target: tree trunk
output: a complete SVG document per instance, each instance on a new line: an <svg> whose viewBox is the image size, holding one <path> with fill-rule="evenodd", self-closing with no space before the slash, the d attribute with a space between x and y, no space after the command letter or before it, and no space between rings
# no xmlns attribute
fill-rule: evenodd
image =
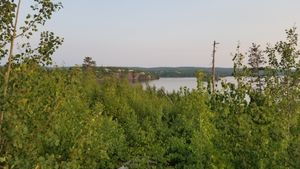
<svg viewBox="0 0 300 169"><path fill-rule="evenodd" d="M4 77L4 89L3 93L4 95L4 99L6 99L8 90L9 80L12 67L13 59L13 55L14 45L16 37L18 21L20 8L21 2L21 0L18 1L18 2L16 14L15 18L15 22L13 27L13 31L11 35L10 44L9 54L8 57L7 70ZM1 111L0 124L1 125L4 119L4 113L2 112Z"/></svg>

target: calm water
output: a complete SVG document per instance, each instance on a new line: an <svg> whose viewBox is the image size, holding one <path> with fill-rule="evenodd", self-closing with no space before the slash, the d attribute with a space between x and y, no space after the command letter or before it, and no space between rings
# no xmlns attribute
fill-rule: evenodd
<svg viewBox="0 0 300 169"><path fill-rule="evenodd" d="M174 90L177 91L181 88L179 87L186 87L190 89L196 89L197 85L197 79L195 78L160 78L159 80L155 80L148 82L149 86L154 86L157 88L164 88L166 91L171 92ZM234 77L228 76L230 77L225 77L218 81L217 85L220 86L222 80L223 81L231 82L235 83L235 81ZM146 82L142 85L146 86Z"/></svg>

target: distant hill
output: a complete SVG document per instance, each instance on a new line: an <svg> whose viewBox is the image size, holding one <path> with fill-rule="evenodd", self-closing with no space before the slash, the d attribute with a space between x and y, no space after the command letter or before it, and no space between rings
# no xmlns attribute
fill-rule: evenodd
<svg viewBox="0 0 300 169"><path fill-rule="evenodd" d="M152 73L157 75L160 77L195 77L195 73L198 71L201 71L207 74L211 74L211 68L203 67L156 67L150 68L134 67L130 67L127 69L130 69L138 71L142 71ZM217 77L232 76L233 70L233 68L223 68L217 67L216 69L216 73Z"/></svg>

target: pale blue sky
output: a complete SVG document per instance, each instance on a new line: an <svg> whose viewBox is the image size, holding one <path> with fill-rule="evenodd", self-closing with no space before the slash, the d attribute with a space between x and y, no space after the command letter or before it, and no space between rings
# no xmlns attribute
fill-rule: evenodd
<svg viewBox="0 0 300 169"><path fill-rule="evenodd" d="M217 53L217 66L224 67L230 67L232 66L230 53L234 52L236 44L239 40L244 49L248 48L252 42L264 44L268 42L272 43L285 37L284 30L300 23L300 0L63 0L64 8L52 18L54 19L46 25L48 29L65 38L65 43L54 56L54 60L57 65L68 65L81 64L84 56L89 56L94 58L99 66L144 66L148 67L161 66L210 66L213 40L220 42Z"/></svg>

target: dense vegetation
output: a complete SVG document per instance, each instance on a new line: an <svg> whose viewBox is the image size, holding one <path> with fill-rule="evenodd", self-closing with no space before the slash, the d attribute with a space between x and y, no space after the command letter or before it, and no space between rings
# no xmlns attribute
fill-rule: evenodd
<svg viewBox="0 0 300 169"><path fill-rule="evenodd" d="M51 64L51 55L63 40L48 32L41 34L41 42L37 48L31 49L30 44L24 45L24 52L12 55L6 47L14 44L10 42L17 37L10 34L15 27L9 23L16 17L15 12L18 6L12 1L5 0L0 2L1 11L0 16L0 31L1 56L8 57L5 67L1 69L0 86L1 119L0 124L0 168L48 169L59 168L68 168L72 169L81 168L93 169L98 168L118 168L122 166L130 168L262 168L299 168L300 164L300 94L300 70L299 57L300 53L297 48L298 37L295 27L287 31L287 39L261 50L259 45L253 44L247 54L240 53L238 46L234 60L234 74L239 84L223 83L222 89L213 94L209 87L204 87L202 83L203 74L197 74L198 80L198 88L190 91L184 88L177 92L168 94L164 91L151 88L144 89L139 85L133 85L125 80L99 76L91 64L85 64L83 68L57 68L49 69L44 66ZM53 12L60 8L60 4L55 4L50 1L35 0L38 5L32 7L41 15L34 16L32 24L43 24L43 19L49 19ZM33 26L22 28L25 38L32 35L27 32ZM249 58L248 63L244 64L245 57ZM264 73L260 73L263 67Z"/></svg>

